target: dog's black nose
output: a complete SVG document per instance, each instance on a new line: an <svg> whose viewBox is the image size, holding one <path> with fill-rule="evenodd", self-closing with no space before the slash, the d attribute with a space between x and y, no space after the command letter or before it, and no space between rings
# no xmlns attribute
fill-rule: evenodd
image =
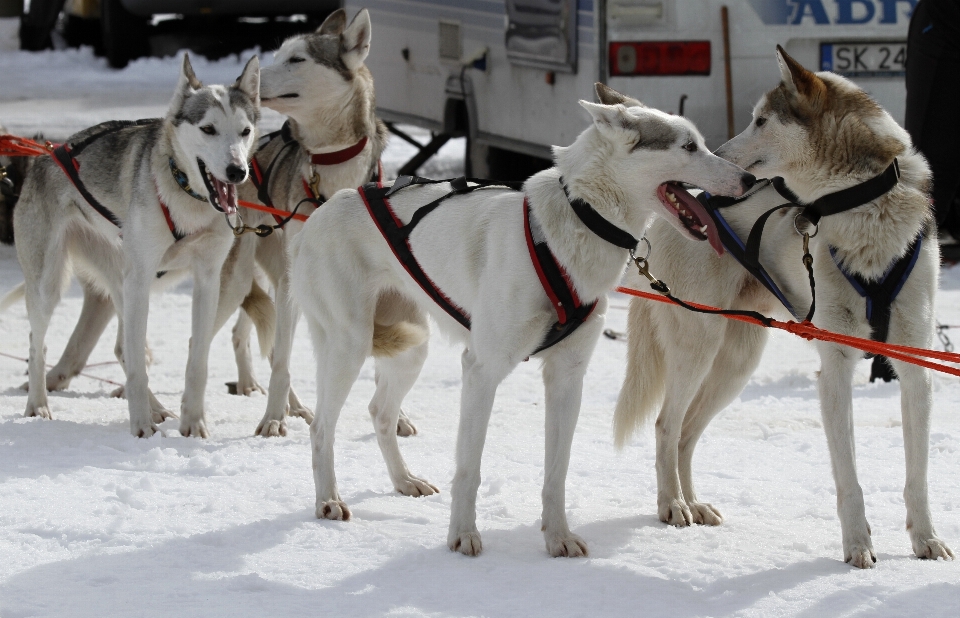
<svg viewBox="0 0 960 618"><path fill-rule="evenodd" d="M227 180L232 183L238 183L244 180L246 176L246 170L234 164L227 165L226 172Z"/></svg>
<svg viewBox="0 0 960 618"><path fill-rule="evenodd" d="M756 177L749 173L745 173L742 177L741 181L746 189L750 189L756 182Z"/></svg>

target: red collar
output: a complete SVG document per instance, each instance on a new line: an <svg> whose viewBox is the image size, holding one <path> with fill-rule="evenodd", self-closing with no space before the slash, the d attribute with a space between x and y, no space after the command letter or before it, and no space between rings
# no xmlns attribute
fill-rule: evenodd
<svg viewBox="0 0 960 618"><path fill-rule="evenodd" d="M339 151L311 155L311 163L315 165L334 165L346 162L357 156L366 146L368 138L364 136L359 142L354 145Z"/></svg>

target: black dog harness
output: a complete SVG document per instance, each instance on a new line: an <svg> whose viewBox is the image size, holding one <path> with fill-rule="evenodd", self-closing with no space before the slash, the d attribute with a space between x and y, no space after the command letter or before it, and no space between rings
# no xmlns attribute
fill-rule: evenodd
<svg viewBox="0 0 960 618"><path fill-rule="evenodd" d="M64 172L80 194L94 210L118 228L122 228L122 222L112 211L95 198L79 177L80 163L77 158L85 148L100 138L126 128L138 126L147 126L160 123L162 119L143 119L134 121L110 121L99 125L100 130L75 143L64 143L54 148L51 154L53 160ZM186 184L186 176L179 170L171 158L170 163L171 171L181 188L197 200L208 201L194 192ZM172 219L169 209L158 193L158 199L166 222L176 242L182 239L185 235L178 231ZM183 176L183 181L178 177L178 173Z"/></svg>
<svg viewBox="0 0 960 618"><path fill-rule="evenodd" d="M283 139L283 144L266 169L262 169L256 156L251 161L251 180L257 189L257 198L264 205L275 208L269 193L269 181L278 162L288 146L300 145L293 136L288 120L280 129L263 137L257 150L261 150L275 139ZM364 136L357 144L336 152L311 155L311 164L324 166L341 164L355 158L366 146L368 138ZM302 203L309 202L319 207L328 199L321 194L317 194L305 178L301 180L306 197L298 203L290 214L285 217L278 214L272 214L276 223L275 228L281 228L292 219ZM372 173L371 182L382 183L383 171L382 163L378 160L376 168Z"/></svg>
<svg viewBox="0 0 960 618"><path fill-rule="evenodd" d="M746 243L739 238L721 214L720 209L739 203L748 197L732 198L702 194L698 198L712 218L725 249L762 284L775 295L794 317L800 319L795 310L759 262L760 241L765 223L775 211L789 207L804 208L798 215L816 226L822 217L842 213L877 199L885 194L898 184L900 174L898 162L895 158L892 164L881 174L855 186L824 196L808 204L803 204L779 176L770 181L778 192L788 202L768 210L755 222ZM866 317L872 329L871 339L885 343L888 335L892 304L910 275L918 259L923 237L922 230L908 248L903 256L895 260L877 281L869 280L845 268L834 247L828 249L837 267L866 303ZM897 377L884 356L875 356L871 371L871 382L878 378L888 381Z"/></svg>
<svg viewBox="0 0 960 618"><path fill-rule="evenodd" d="M418 177L402 176L389 189L372 182L357 189L379 230L401 264L427 295L455 320L467 329L471 328L470 315L443 293L423 270L412 252L408 237L419 222L448 198L484 188L520 189L521 184L475 179L459 178L448 180L431 180ZM557 314L557 321L550 327L539 346L530 354L536 354L562 341L583 324L595 308L597 301L585 305L577 294L567 273L553 255L535 218L531 217L528 199L523 200L524 228L529 254L542 286ZM437 184L449 181L452 191L417 209L406 225L397 217L387 198L401 189L416 185ZM632 248L637 245L636 239L604 219L588 203L575 198L569 202L578 215L591 230L610 242L629 243L632 238Z"/></svg>

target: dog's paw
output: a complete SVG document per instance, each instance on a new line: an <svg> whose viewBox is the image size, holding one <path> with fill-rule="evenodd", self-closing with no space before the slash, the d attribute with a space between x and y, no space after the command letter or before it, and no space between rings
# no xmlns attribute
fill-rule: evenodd
<svg viewBox="0 0 960 618"><path fill-rule="evenodd" d="M292 417L301 417L308 425L312 423L314 418L314 415L311 410L298 401L296 405L288 405L286 412L286 415Z"/></svg>
<svg viewBox="0 0 960 618"><path fill-rule="evenodd" d="M123 399L126 398L125 393L125 387L124 388L123 384L110 393L110 397Z"/></svg>
<svg viewBox="0 0 960 618"><path fill-rule="evenodd" d="M351 512L345 503L340 500L332 500L318 503L316 507L316 517L319 519L325 519L339 521L348 521L351 516Z"/></svg>
<svg viewBox="0 0 960 618"><path fill-rule="evenodd" d="M287 435L287 428L284 420L268 419L262 419L254 434L263 437L279 437Z"/></svg>
<svg viewBox="0 0 960 618"><path fill-rule="evenodd" d="M955 559L955 554L944 542L937 538L933 537L928 539L912 540L915 553L918 558L935 560L941 558L945 560L951 560Z"/></svg>
<svg viewBox="0 0 960 618"><path fill-rule="evenodd" d="M175 419L179 418L176 414L161 405L157 406L151 406L151 418L155 424L160 424L169 419Z"/></svg>
<svg viewBox="0 0 960 618"><path fill-rule="evenodd" d="M564 534L556 533L557 534L545 533L546 548L548 553L553 557L584 557L588 556L588 548L586 542L579 536L568 531Z"/></svg>
<svg viewBox="0 0 960 618"><path fill-rule="evenodd" d="M674 526L683 527L690 526L693 522L693 517L689 507L682 499L673 499L660 501L658 507L658 514L661 521Z"/></svg>
<svg viewBox="0 0 960 618"><path fill-rule="evenodd" d="M724 519L717 509L710 504L699 502L686 503L691 513L693 523L702 525L715 526L720 525Z"/></svg>
<svg viewBox="0 0 960 618"><path fill-rule="evenodd" d="M209 435L206 427L205 422L202 418L198 419L188 419L184 413L184 417L181 420L179 431L182 437L196 437L204 439L208 439Z"/></svg>
<svg viewBox="0 0 960 618"><path fill-rule="evenodd" d="M397 435L401 437L407 437L417 435L418 432L416 427L410 420L402 410L401 410L397 425Z"/></svg>
<svg viewBox="0 0 960 618"><path fill-rule="evenodd" d="M467 556L478 556L482 551L482 544L480 535L478 531L474 530L472 531L457 533L451 533L448 537L448 546L451 551L458 552Z"/></svg>
<svg viewBox="0 0 960 618"><path fill-rule="evenodd" d="M849 550L845 552L845 561L855 567L863 569L874 568L877 559L871 544L856 544Z"/></svg>
<svg viewBox="0 0 960 618"><path fill-rule="evenodd" d="M67 389L72 381L72 377L69 377L64 374L47 374L46 381L46 387L48 392L62 391Z"/></svg>
<svg viewBox="0 0 960 618"><path fill-rule="evenodd" d="M24 414L25 417L37 417L45 419L53 419L48 405L36 405L28 401Z"/></svg>
<svg viewBox="0 0 960 618"><path fill-rule="evenodd" d="M137 438L151 438L154 434L159 432L164 435L158 426L149 418L144 422L131 421L131 434Z"/></svg>
<svg viewBox="0 0 960 618"><path fill-rule="evenodd" d="M431 495L439 493L439 489L425 480L410 475L399 483L394 484L398 492L406 496L419 497Z"/></svg>
<svg viewBox="0 0 960 618"><path fill-rule="evenodd" d="M267 390L259 384L253 376L240 376L235 384L236 392L237 395L250 396L254 393L266 394Z"/></svg>

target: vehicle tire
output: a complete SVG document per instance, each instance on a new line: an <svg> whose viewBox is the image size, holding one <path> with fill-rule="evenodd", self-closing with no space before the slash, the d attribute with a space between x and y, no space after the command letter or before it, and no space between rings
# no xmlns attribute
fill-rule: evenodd
<svg viewBox="0 0 960 618"><path fill-rule="evenodd" d="M125 9L120 0L101 0L101 29L103 45L103 52L107 59L110 66L114 68L123 68L132 60L147 55L149 51L148 32L149 18L133 14Z"/></svg>

